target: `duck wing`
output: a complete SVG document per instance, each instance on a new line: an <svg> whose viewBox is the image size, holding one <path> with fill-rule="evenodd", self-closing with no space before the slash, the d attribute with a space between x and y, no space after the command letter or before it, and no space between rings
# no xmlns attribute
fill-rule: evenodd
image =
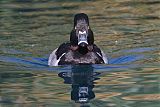
<svg viewBox="0 0 160 107"><path fill-rule="evenodd" d="M48 65L51 66L58 66L59 60L60 62L61 56L62 58L69 49L70 45L69 43L68 43L64 43L62 44L50 54L48 61Z"/></svg>
<svg viewBox="0 0 160 107"><path fill-rule="evenodd" d="M93 46L93 50L98 56L102 58L105 64L108 64L108 59L106 55L98 46L94 44Z"/></svg>

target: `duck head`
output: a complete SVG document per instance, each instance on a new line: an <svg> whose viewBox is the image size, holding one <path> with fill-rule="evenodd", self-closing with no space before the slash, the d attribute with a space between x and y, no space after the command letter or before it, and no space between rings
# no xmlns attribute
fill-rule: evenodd
<svg viewBox="0 0 160 107"><path fill-rule="evenodd" d="M87 15L83 13L78 13L80 14L76 14L74 18L74 26L72 32L71 30L70 38L70 42L73 49L74 50L78 49L79 48L88 48L90 50L92 46L94 43L94 39L92 30L90 29L88 16Z"/></svg>

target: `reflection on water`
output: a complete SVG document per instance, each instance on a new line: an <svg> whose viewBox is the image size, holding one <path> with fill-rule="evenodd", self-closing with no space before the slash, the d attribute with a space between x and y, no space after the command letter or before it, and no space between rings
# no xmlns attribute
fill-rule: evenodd
<svg viewBox="0 0 160 107"><path fill-rule="evenodd" d="M100 107L159 107L160 103L160 69L159 65L160 61L160 20L160 4L159 0L88 0L10 0L0 0L0 82L0 107L77 107L81 106ZM74 14L75 14L80 12L85 12L90 17L90 26L91 26L95 36L95 43L104 50L109 59L109 65L68 66L48 67L47 62L49 54L62 43L69 40L69 34L72 28Z"/></svg>
<svg viewBox="0 0 160 107"><path fill-rule="evenodd" d="M100 79L97 76L100 74L96 72L93 72L93 68L92 65L74 65L73 67L72 65L71 72L63 72L59 73L59 77L62 77L64 79L64 83L71 84L72 84L71 99L75 101L75 102L84 103L88 103L89 101L90 100L94 98L95 96L94 91L93 93L94 84L94 80Z"/></svg>

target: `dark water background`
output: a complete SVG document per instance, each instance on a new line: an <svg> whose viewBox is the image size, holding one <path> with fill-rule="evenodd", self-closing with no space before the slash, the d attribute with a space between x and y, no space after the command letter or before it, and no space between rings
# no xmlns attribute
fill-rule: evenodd
<svg viewBox="0 0 160 107"><path fill-rule="evenodd" d="M160 26L160 0L0 0L0 107L77 107L81 106L100 107L160 107ZM47 64L48 57L51 52L62 43L69 40L69 34L73 26L73 15L80 12L87 13L90 19L90 24L95 36L95 43L104 50L104 52L108 55L109 61L109 65L92 65L92 67L87 68L83 66L79 68L70 66L52 67L48 67ZM76 91L72 92L80 87L84 86L89 88L92 96L87 104L75 103L74 99L71 100L71 96L76 97ZM82 74L79 72L82 68Z"/></svg>

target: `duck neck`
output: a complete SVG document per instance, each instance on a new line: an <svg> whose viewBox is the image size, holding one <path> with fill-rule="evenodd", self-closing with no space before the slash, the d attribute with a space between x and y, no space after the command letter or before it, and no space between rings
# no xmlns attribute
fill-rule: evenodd
<svg viewBox="0 0 160 107"><path fill-rule="evenodd" d="M79 53L83 55L87 53L88 53L88 48L87 47L83 47L79 46L78 51Z"/></svg>

